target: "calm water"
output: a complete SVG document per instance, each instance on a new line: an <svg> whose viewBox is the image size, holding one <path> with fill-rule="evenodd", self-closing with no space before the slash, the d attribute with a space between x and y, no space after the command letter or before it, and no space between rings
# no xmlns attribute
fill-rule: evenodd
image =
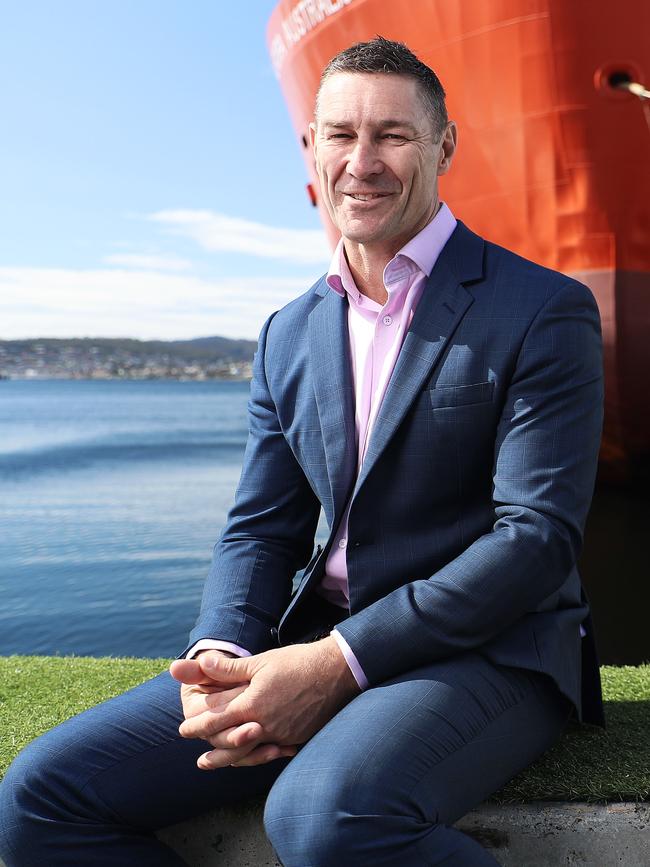
<svg viewBox="0 0 650 867"><path fill-rule="evenodd" d="M0 654L18 653L173 656L182 650L197 611L213 545L221 530L236 486L246 438L247 382L130 382L0 381ZM602 661L623 664L650 659L647 613L650 603L647 557L647 529L650 524L650 501L645 491L627 492L598 486L587 528L581 571L592 602ZM325 526L320 525L319 541L325 538Z"/></svg>
<svg viewBox="0 0 650 867"><path fill-rule="evenodd" d="M195 617L213 546L225 520L237 482L245 444L248 384L234 382L0 381L0 654L23 653L174 655L182 650Z"/></svg>

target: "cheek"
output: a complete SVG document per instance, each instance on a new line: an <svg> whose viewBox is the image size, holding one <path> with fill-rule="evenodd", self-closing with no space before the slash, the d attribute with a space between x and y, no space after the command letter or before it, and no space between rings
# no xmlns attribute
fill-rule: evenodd
<svg viewBox="0 0 650 867"><path fill-rule="evenodd" d="M331 181L329 173L326 167L321 164L316 166L317 173L319 178L321 187L323 192L327 194L330 190L331 186Z"/></svg>
<svg viewBox="0 0 650 867"><path fill-rule="evenodd" d="M413 165L412 161L408 160L394 159L385 163L385 171L400 188L403 194L410 194L417 181L418 170Z"/></svg>
<svg viewBox="0 0 650 867"><path fill-rule="evenodd" d="M330 162L321 160L316 166L319 177L324 181L329 182L332 176L331 164Z"/></svg>
<svg viewBox="0 0 650 867"><path fill-rule="evenodd" d="M424 202L428 202L431 198L434 187L434 176L418 167L413 172L404 186L409 202L418 207Z"/></svg>

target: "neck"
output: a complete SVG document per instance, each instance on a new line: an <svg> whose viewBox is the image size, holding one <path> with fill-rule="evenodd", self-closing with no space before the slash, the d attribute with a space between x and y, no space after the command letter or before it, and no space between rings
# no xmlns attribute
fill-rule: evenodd
<svg viewBox="0 0 650 867"><path fill-rule="evenodd" d="M397 251L393 252L386 251L379 255L377 250L372 250L361 244L353 244L344 240L345 252L349 267L356 286L361 293L374 301L383 305L386 301L388 296L383 281L384 268L393 257Z"/></svg>
<svg viewBox="0 0 650 867"><path fill-rule="evenodd" d="M429 214L409 237L396 238L382 242L365 244L344 238L344 247L347 261L356 286L360 292L374 301L383 305L389 297L383 282L383 273L386 266L405 244L428 224L435 216L439 210L440 204L436 195Z"/></svg>

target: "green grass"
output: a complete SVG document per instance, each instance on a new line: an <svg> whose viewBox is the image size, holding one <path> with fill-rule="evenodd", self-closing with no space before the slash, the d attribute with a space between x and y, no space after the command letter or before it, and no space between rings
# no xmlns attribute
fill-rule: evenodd
<svg viewBox="0 0 650 867"><path fill-rule="evenodd" d="M166 669L170 661L164 659L18 656L0 657L0 776L4 773L14 756L35 737L66 719L104 700L119 694Z"/></svg>
<svg viewBox="0 0 650 867"><path fill-rule="evenodd" d="M650 664L641 666L601 667L607 729L590 726L571 725L558 743L539 760L513 780L492 799L500 804L533 800L559 800L593 802L628 801L650 801Z"/></svg>
<svg viewBox="0 0 650 867"><path fill-rule="evenodd" d="M650 665L635 667L605 667L601 669L606 706L607 730L586 726L571 726L556 746L532 766L513 780L492 799L498 802L507 803L542 799L599 802L628 800L637 801L650 800ZM20 749L36 736L70 716L121 692L164 670L170 660L78 657L38 657L13 656L0 658L0 776Z"/></svg>

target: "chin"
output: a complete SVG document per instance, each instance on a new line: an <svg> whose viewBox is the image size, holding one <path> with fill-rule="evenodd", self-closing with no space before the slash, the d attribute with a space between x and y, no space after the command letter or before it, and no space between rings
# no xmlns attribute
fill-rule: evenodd
<svg viewBox="0 0 650 867"><path fill-rule="evenodd" d="M342 234L345 239L358 244L368 244L378 239L372 234L357 231L342 232Z"/></svg>
<svg viewBox="0 0 650 867"><path fill-rule="evenodd" d="M339 226L342 236L357 243L368 243L383 240L384 236L383 227L361 225L357 223L350 223L344 222Z"/></svg>

